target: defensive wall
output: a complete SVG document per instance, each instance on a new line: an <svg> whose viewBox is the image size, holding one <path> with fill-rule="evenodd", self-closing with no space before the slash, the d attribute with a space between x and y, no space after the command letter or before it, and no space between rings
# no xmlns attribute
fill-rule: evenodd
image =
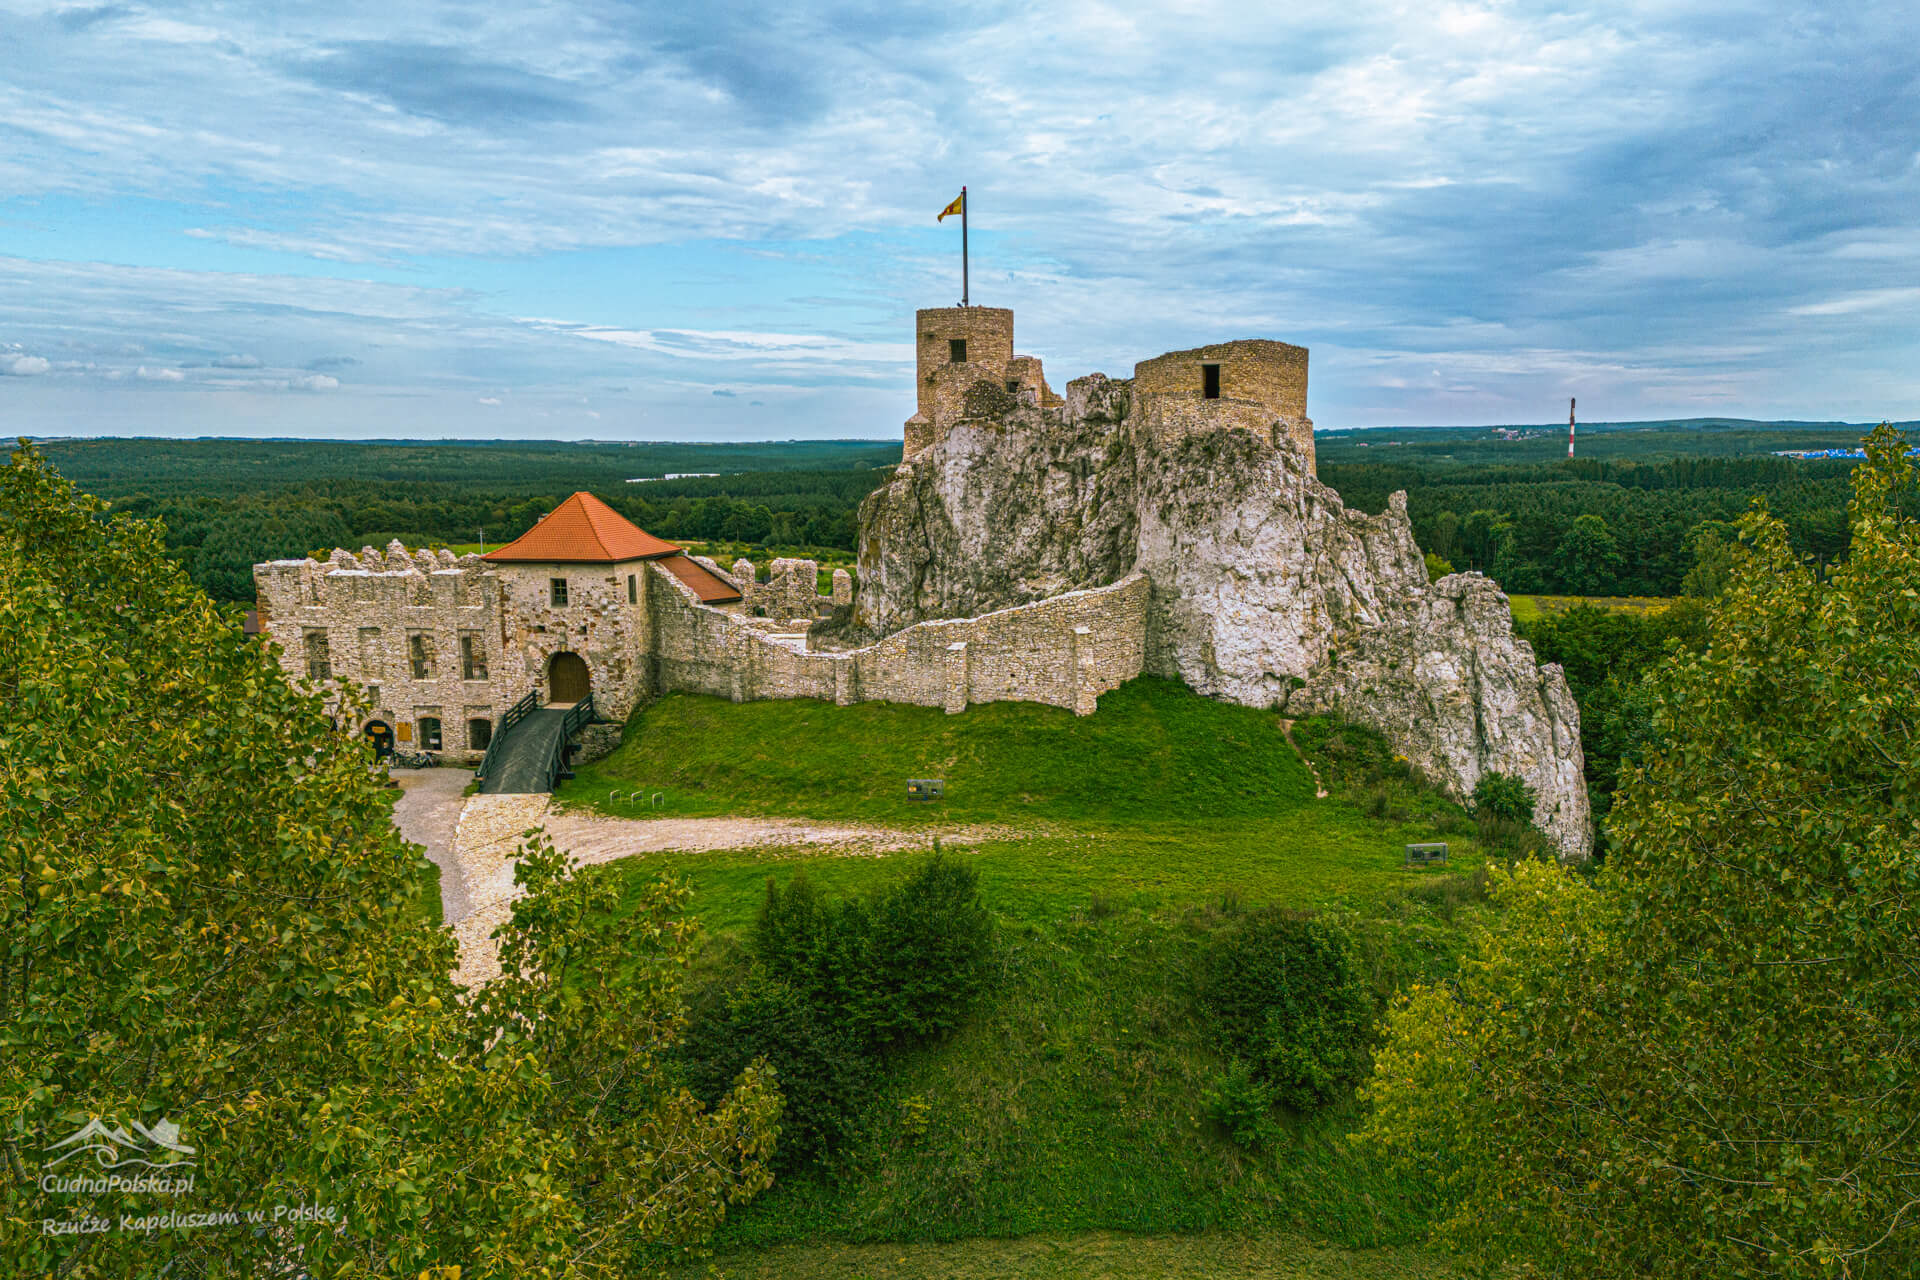
<svg viewBox="0 0 1920 1280"><path fill-rule="evenodd" d="M775 698L818 698L842 705L879 700L940 707L957 714L971 704L998 701L1036 701L1091 715L1099 695L1139 675L1144 665L1148 583L1137 573L1109 586L1074 592L972 618L923 622L860 649L841 652L809 652L804 631L783 633L703 603L677 579L657 569L648 579L648 609L652 617L654 685L659 692L695 692L741 701Z"/></svg>

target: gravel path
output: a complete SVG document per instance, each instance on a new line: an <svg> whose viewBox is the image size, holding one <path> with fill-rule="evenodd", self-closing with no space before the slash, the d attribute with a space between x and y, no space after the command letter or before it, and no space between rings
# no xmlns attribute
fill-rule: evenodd
<svg viewBox="0 0 1920 1280"><path fill-rule="evenodd" d="M801 846L825 846L847 855L873 855L930 847L935 839L954 846L1027 838L1039 833L1031 829L983 825L930 828L899 828L790 819L744 817L625 819L571 810L548 813L544 822L555 844L585 863L600 863L631 856L662 852L695 852Z"/></svg>
<svg viewBox="0 0 1920 1280"><path fill-rule="evenodd" d="M464 917L470 909L467 885L454 850L454 834L464 802L463 793L473 776L471 770L447 767L421 769L391 768L390 775L402 788L402 795L396 799L393 818L396 827L405 839L424 846L430 859L440 868L443 918L450 925Z"/></svg>

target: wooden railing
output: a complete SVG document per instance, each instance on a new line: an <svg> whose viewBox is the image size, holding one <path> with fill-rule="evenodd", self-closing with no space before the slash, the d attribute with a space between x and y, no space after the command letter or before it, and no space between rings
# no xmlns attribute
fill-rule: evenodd
<svg viewBox="0 0 1920 1280"><path fill-rule="evenodd" d="M565 712L560 732L556 739L546 770L545 790L551 791L557 781L574 776L569 766L570 740L573 734L592 721L594 714L593 696L589 693Z"/></svg>
<svg viewBox="0 0 1920 1280"><path fill-rule="evenodd" d="M495 727L489 740L489 744L475 775L475 782L483 781L487 776L497 750L505 739L508 731L539 706L538 690L530 691L510 708Z"/></svg>

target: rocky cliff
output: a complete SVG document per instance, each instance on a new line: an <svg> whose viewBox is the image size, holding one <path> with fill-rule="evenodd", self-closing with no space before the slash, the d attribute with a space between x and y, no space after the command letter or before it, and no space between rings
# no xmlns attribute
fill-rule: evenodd
<svg viewBox="0 0 1920 1280"><path fill-rule="evenodd" d="M1455 574L1430 585L1399 493L1379 516L1348 510L1281 429L1260 433L1230 428L1166 437L1134 411L1129 383L1096 376L1070 383L1064 408L1025 407L981 384L966 416L868 499L861 512L860 586L852 620L858 632L878 636L927 619L962 617L1115 581L1137 567L1151 582L1146 668L1224 700L1302 715L1331 710L1373 727L1429 776L1463 797L1487 770L1523 776L1540 796L1535 819L1568 856L1585 857L1592 849L1576 707L1559 667L1538 665L1528 644L1514 636L1505 597L1480 574Z"/></svg>

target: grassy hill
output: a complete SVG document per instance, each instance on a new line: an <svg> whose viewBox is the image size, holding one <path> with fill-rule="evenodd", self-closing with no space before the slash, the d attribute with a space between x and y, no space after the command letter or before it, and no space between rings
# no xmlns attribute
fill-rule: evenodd
<svg viewBox="0 0 1920 1280"><path fill-rule="evenodd" d="M1484 859L1460 810L1425 788L1374 741L1302 721L1295 739L1323 745L1316 761L1333 794L1316 799L1314 779L1274 714L1214 703L1166 681L1140 680L1106 696L1091 718L1035 705L987 705L955 717L927 708L670 697L635 715L621 749L565 786L559 800L632 815L772 815L904 825L991 824L955 852L974 865L998 935L993 986L957 1035L897 1062L873 1097L863 1131L839 1168L792 1175L730 1217L719 1241L722 1265L746 1275L1076 1274L1066 1262L1019 1262L990 1241L1048 1234L1069 1257L1097 1232L1183 1237L1164 1258L1169 1274L1436 1275L1446 1270L1415 1249L1431 1206L1422 1189L1401 1186L1343 1141L1356 1118L1350 1102L1286 1118L1282 1148L1257 1154L1237 1148L1206 1119L1205 1096L1227 1065L1195 994L1199 960L1214 933L1253 905L1278 904L1335 912L1355 934L1377 993L1450 972ZM708 938L702 972L732 965L767 884L801 872L830 895L862 891L900 876L912 855L852 856L779 848L630 859L595 870L635 890L665 870L685 877ZM1272 1238L1276 1250L1326 1247L1297 1268L1235 1269L1221 1259L1248 1249L1203 1243L1219 1232ZM1454 845L1450 868L1402 870L1402 845L1438 836ZM944 777L947 797L935 805L906 800L906 778ZM853 1248L878 1242L914 1245L917 1263L882 1261L908 1254ZM659 812L628 800L632 791L666 798ZM778 1271L755 1270L777 1245Z"/></svg>

